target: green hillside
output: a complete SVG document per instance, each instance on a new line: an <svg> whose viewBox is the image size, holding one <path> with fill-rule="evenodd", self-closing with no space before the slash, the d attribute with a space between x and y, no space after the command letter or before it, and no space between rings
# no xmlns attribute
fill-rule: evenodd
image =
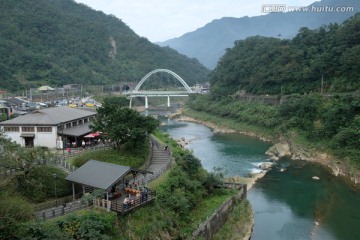
<svg viewBox="0 0 360 240"><path fill-rule="evenodd" d="M359 99L360 77L360 14L357 14L340 26L336 25L325 26L316 30L302 29L296 37L291 40L280 40L275 38L253 37L237 42L233 48L228 50L210 76L211 90L211 95L192 95L187 103L191 116L205 120L211 119L219 126L225 124L242 132L246 131L260 135L265 135L276 142L286 140L295 146L299 145L310 151L319 150L328 153L336 158L336 166L345 168L344 172L349 176L360 175L360 103ZM262 98L282 100L276 102L265 104L261 100ZM321 94L322 76L324 77L323 94ZM260 96L255 94L265 94ZM280 96L282 90L283 96Z"/></svg>
<svg viewBox="0 0 360 240"><path fill-rule="evenodd" d="M283 40L257 36L237 41L232 49L227 49L226 53L221 59L217 67L211 74L212 94L220 96L230 95L240 90L257 94L280 94L282 89L283 94L321 92L322 77L324 81L323 88L324 93L345 92L352 92L360 89L360 14L356 14L341 25L333 24L313 30L306 28L301 28L298 34L291 40Z"/></svg>
<svg viewBox="0 0 360 240"><path fill-rule="evenodd" d="M207 67L211 69L215 68L219 59L224 55L226 48L231 48L235 40L242 40L252 36L258 35L268 37L279 37L289 39L293 38L301 27L307 27L310 29L315 29L323 25L334 23L341 23L356 13L360 11L360 0L313 0L314 3L310 4L309 9L313 6L317 9L321 9L322 6L334 7L334 9L339 6L344 7L350 7L352 11L321 11L312 12L302 11L292 11L281 13L271 13L263 15L250 17L246 16L238 18L236 17L224 17L220 19L216 19L202 27L192 32L189 32L179 37L158 43L161 46L168 46L190 57L194 57ZM274 3L268 1L265 3ZM274 1L277 3L282 1Z"/></svg>
<svg viewBox="0 0 360 240"><path fill-rule="evenodd" d="M145 74L157 68L166 68L177 73L190 85L205 81L209 71L196 60L188 58L169 48L162 48L137 35L125 23L113 16L92 9L82 4L78 4L71 0L0 0L0 89L6 89L13 92L22 88L34 87L44 84L48 84L52 86L60 86L71 83L86 84L108 84L116 82L133 81L139 81Z"/></svg>

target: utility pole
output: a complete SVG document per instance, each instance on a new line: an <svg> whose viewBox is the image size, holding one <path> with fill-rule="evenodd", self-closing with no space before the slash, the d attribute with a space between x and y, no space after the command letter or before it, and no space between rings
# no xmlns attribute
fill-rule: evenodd
<svg viewBox="0 0 360 240"><path fill-rule="evenodd" d="M56 207L58 203L57 198L57 188L56 184L57 178L57 174L54 173L53 175L55 188L55 193L56 203Z"/></svg>
<svg viewBox="0 0 360 240"><path fill-rule="evenodd" d="M322 74L321 83L321 95L323 95L323 87L324 81L323 80L323 76Z"/></svg>

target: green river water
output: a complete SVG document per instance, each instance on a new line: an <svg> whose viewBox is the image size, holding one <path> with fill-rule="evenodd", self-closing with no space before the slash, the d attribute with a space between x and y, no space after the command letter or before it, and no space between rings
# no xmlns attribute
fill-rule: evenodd
<svg viewBox="0 0 360 240"><path fill-rule="evenodd" d="M255 214L255 224L251 240L272 240L309 239L330 240L334 239L343 240L360 240L360 191L328 172L324 167L303 161L294 161L285 159L279 161L278 165L268 172L266 176L258 181L248 193L248 197ZM193 151L194 155L200 159L204 168L210 171L215 167L221 167L227 176L246 176L252 172L259 172L259 164L268 161L264 153L271 144L256 139L238 134L215 134L208 128L200 124L167 120L162 129L175 139L185 138L190 141L187 148ZM318 176L320 180L313 180L312 176ZM283 167L286 171L278 171ZM315 222L319 223L318 227Z"/></svg>

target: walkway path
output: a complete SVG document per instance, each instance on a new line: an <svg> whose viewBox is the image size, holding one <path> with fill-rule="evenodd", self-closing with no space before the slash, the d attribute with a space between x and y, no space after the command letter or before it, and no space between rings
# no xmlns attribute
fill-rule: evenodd
<svg viewBox="0 0 360 240"><path fill-rule="evenodd" d="M142 184L144 185L148 182L158 177L163 174L163 172L167 170L170 166L172 161L172 155L170 149L164 150L164 146L159 143L156 139L151 136L150 137L152 147L152 151L151 160L149 166L144 170L152 172L155 174L146 174L146 176L140 174L136 177L136 181L138 181ZM133 180L131 180L130 183L133 183Z"/></svg>
<svg viewBox="0 0 360 240"><path fill-rule="evenodd" d="M172 161L172 157L170 149L164 150L164 146L159 143L156 139L150 136L152 148L151 160L149 166L145 170L152 172L154 174L145 174L147 175L139 174L136 177L136 182L145 185L150 181L157 178L165 172L170 166ZM35 214L38 218L47 219L60 216L65 214L79 210L88 206L79 200L77 200L72 202L52 208L44 210L39 211ZM60 159L61 163L57 163L60 168L69 173L75 170L75 169L63 159ZM134 184L133 179L129 181L130 184Z"/></svg>

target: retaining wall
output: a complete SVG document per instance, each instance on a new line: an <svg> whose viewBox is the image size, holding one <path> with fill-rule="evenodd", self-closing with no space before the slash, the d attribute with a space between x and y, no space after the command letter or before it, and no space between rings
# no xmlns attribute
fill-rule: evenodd
<svg viewBox="0 0 360 240"><path fill-rule="evenodd" d="M200 225L198 229L193 232L191 240L192 239L194 240L201 237L207 240L211 240L214 234L218 232L220 228L224 225L233 206L236 202L241 201L246 198L247 192L247 185L239 184L224 184L228 187L233 187L239 190L238 194L234 197L227 200L208 218L204 223Z"/></svg>

